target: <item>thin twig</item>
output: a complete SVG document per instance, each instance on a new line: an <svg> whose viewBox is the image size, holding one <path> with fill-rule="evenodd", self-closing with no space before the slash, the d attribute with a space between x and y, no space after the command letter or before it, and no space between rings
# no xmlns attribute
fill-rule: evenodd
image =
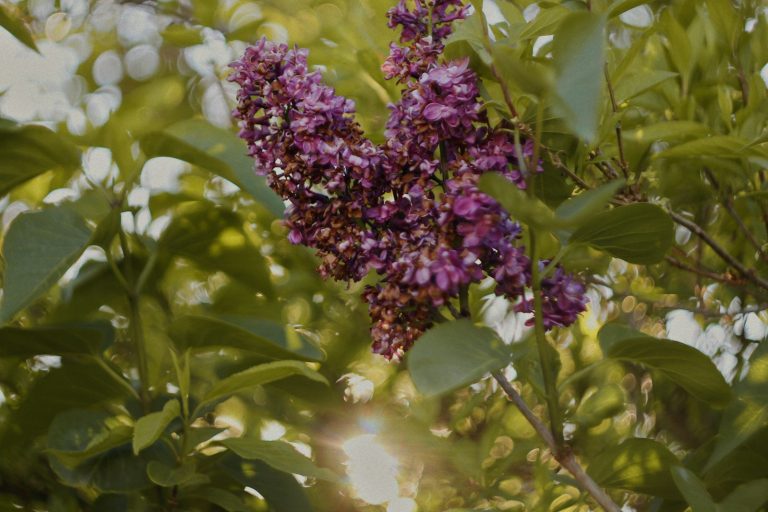
<svg viewBox="0 0 768 512"><path fill-rule="evenodd" d="M709 271L705 269L688 264L668 255L669 256L665 256L665 260L671 265L682 270L720 282L731 284L739 284L734 279L728 276Z"/></svg>
<svg viewBox="0 0 768 512"><path fill-rule="evenodd" d="M628 178L628 166L625 158L622 137L621 121L617 120L615 128L619 157L619 165L623 173L625 178ZM607 63L604 64L604 74L609 94L613 113L618 114L618 106L616 101L613 87L611 81Z"/></svg>
<svg viewBox="0 0 768 512"><path fill-rule="evenodd" d="M676 212L669 210L669 214L675 222L685 227L695 234L711 248L722 259L736 270L739 274L759 287L768 290L768 281L758 275L753 271L748 269L739 261L721 246L699 225Z"/></svg>
<svg viewBox="0 0 768 512"><path fill-rule="evenodd" d="M576 459L571 449L567 447L558 449L554 438L548 428L533 412L512 385L500 371L496 371L491 373L507 396L516 406L549 448L556 460L569 472L584 491L591 495L594 500L608 512L619 512L620 508L596 482L587 474Z"/></svg>
<svg viewBox="0 0 768 512"><path fill-rule="evenodd" d="M709 169L705 167L704 172L713 187L718 193L721 203L730 216L731 216L747 239L757 251L760 258L768 261L768 256L763 250L761 245L748 228L739 214L734 208L732 199L729 195L720 193L722 192L719 182L716 179L714 175Z"/></svg>

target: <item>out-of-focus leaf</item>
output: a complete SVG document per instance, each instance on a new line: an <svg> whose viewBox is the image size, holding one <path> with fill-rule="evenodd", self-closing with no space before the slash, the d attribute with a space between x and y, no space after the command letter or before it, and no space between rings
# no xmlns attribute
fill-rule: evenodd
<svg viewBox="0 0 768 512"><path fill-rule="evenodd" d="M542 202L535 197L531 197L502 175L495 173L488 173L481 176L478 186L480 190L494 198L508 211L511 217L532 226L544 228L550 228L556 224L554 212Z"/></svg>
<svg viewBox="0 0 768 512"><path fill-rule="evenodd" d="M171 466L159 461L150 461L147 466L147 475L152 482L162 487L172 487L181 485L200 484L208 483L210 479L205 475L196 473L196 466L192 463L188 462L179 466Z"/></svg>
<svg viewBox="0 0 768 512"><path fill-rule="evenodd" d="M714 449L706 466L705 471L712 469L715 465L753 436L760 429L768 425L768 344L762 342L750 359L750 368L746 377L734 387L734 398L724 411Z"/></svg>
<svg viewBox="0 0 768 512"><path fill-rule="evenodd" d="M716 406L724 406L730 398L731 390L724 378L712 361L703 353L688 345L679 342L646 336L636 338L624 339L613 344L606 350L606 357L641 364L660 372L698 399Z"/></svg>
<svg viewBox="0 0 768 512"><path fill-rule="evenodd" d="M46 127L35 125L19 125L9 122L0 124L0 196L4 195L17 186L51 169L58 168L73 170L80 166L80 152L77 147ZM3 11L0 6L0 19Z"/></svg>
<svg viewBox="0 0 768 512"><path fill-rule="evenodd" d="M130 426L117 423L109 414L102 410L76 409L70 409L56 416L48 430L46 447L49 453L68 467L74 467L91 458L119 446L126 444L130 441L132 430Z"/></svg>
<svg viewBox="0 0 768 512"><path fill-rule="evenodd" d="M18 357L27 358L38 355L70 355L97 354L111 344L114 339L114 329L109 322L95 322L79 324L25 328L11 327L0 328L0 357Z"/></svg>
<svg viewBox="0 0 768 512"><path fill-rule="evenodd" d="M473 383L486 374L504 367L510 362L510 356L502 348L502 344L490 329L475 326L468 320L463 319L447 323L440 324L432 328L419 338L407 356L407 364L412 379L417 389L422 393L429 396L441 395Z"/></svg>
<svg viewBox="0 0 768 512"><path fill-rule="evenodd" d="M633 98L638 95L651 89L668 79L678 76L678 74L673 72L660 70L645 70L627 74L623 76L619 82L615 85L615 98L618 104L622 103Z"/></svg>
<svg viewBox="0 0 768 512"><path fill-rule="evenodd" d="M585 243L631 263L650 264L660 262L674 241L673 223L668 214L659 207L646 203L638 203L618 207L595 215L590 219L590 223L577 229L569 239L569 243Z"/></svg>
<svg viewBox="0 0 768 512"><path fill-rule="evenodd" d="M566 16L558 27L553 40L553 61L556 72L555 87L556 108L574 134L588 142L593 142L597 136L597 128L600 111L601 89L603 81L604 41L605 17L589 12L575 12Z"/></svg>
<svg viewBox="0 0 768 512"><path fill-rule="evenodd" d="M210 487L206 487L196 492L190 496L193 500L203 500L214 504L222 508L228 512L251 512L252 510L236 495L223 489Z"/></svg>
<svg viewBox="0 0 768 512"><path fill-rule="evenodd" d="M750 145L749 141L734 136L726 135L719 135L700 139L693 140L669 148L655 155L655 158L678 159L696 159L708 157L715 158L746 158L750 157L761 158L766 158L765 152L761 148Z"/></svg>
<svg viewBox="0 0 768 512"><path fill-rule="evenodd" d="M215 207L207 202L199 202L186 205L177 209L175 216L164 232L158 246L172 256L181 256L191 260L204 269L211 271L221 271L267 295L272 295L272 287L266 261L258 249L247 237L243 229L243 221L236 213Z"/></svg>
<svg viewBox="0 0 768 512"><path fill-rule="evenodd" d="M616 192L622 188L625 184L625 180L619 179L605 184L597 188L584 192L565 201L555 210L555 215L563 224L571 226L576 226L581 224L589 219L595 214L605 208Z"/></svg>
<svg viewBox="0 0 768 512"><path fill-rule="evenodd" d="M521 91L542 97L552 88L554 80L550 69L536 62L519 58L516 50L507 46L496 44L492 50L494 64L499 71L503 79L517 86Z"/></svg>
<svg viewBox="0 0 768 512"><path fill-rule="evenodd" d="M194 349L210 349L216 347L229 347L248 351L272 359L297 359L309 361L320 361L324 359L324 354L318 347L291 328L270 320L239 316L204 316L182 315L175 319L171 327L171 337L182 347Z"/></svg>
<svg viewBox="0 0 768 512"><path fill-rule="evenodd" d="M258 460L244 461L233 453L228 456L222 458L218 463L220 469L226 474L243 486L248 486L253 488L263 495L273 512L313 512L313 508L304 490L292 475L275 469L263 462Z"/></svg>
<svg viewBox="0 0 768 512"><path fill-rule="evenodd" d="M177 158L207 169L238 185L243 190L251 195L275 216L281 216L284 210L283 202L268 187L264 178L256 175L253 166L253 161L248 157L245 145L229 131L216 127L201 119L190 119L174 124L162 131L149 134L140 142L144 151L148 156L168 156Z"/></svg>
<svg viewBox="0 0 768 512"><path fill-rule="evenodd" d="M134 426L134 432L132 444L134 454L138 454L144 449L150 446L161 437L165 430L172 421L180 415L180 404L178 400L173 399L166 402L161 411L148 414L138 419Z"/></svg>
<svg viewBox="0 0 768 512"><path fill-rule="evenodd" d="M683 496L695 512L717 512L717 507L702 481L691 471L681 466L676 466L670 469L674 481Z"/></svg>
<svg viewBox="0 0 768 512"><path fill-rule="evenodd" d="M749 482L738 487L729 495L724 500L718 504L718 512L755 512L762 507L768 502L768 479L757 479Z"/></svg>
<svg viewBox="0 0 768 512"><path fill-rule="evenodd" d="M698 137L703 137L707 135L709 130L706 126L700 123L692 121L668 121L659 123L645 125L634 130L624 132L626 140L644 143L650 143L661 140L676 140L681 138Z"/></svg>
<svg viewBox="0 0 768 512"><path fill-rule="evenodd" d="M647 3L648 0L614 0L610 7L608 12L608 16L612 18L620 15L620 14L640 5Z"/></svg>
<svg viewBox="0 0 768 512"><path fill-rule="evenodd" d="M671 498L678 498L679 494L671 478L669 472L671 467L679 464L677 458L662 444L649 439L639 438L627 439L617 446L608 448L593 459L587 469L590 476L601 486Z"/></svg>
<svg viewBox="0 0 768 512"><path fill-rule="evenodd" d="M202 404L209 403L234 394L246 391L250 389L294 375L300 375L313 381L328 385L327 380L319 373L311 369L304 363L296 361L277 361L271 363L261 364L230 376L215 383L202 400Z"/></svg>
<svg viewBox="0 0 768 512"><path fill-rule="evenodd" d="M57 207L19 215L12 223L6 234L3 244L3 255L5 262L3 303L0 309L0 323L6 323L59 280L70 266L77 260L87 246L91 237L91 232L83 219L71 210L63 207Z"/></svg>
<svg viewBox="0 0 768 512"><path fill-rule="evenodd" d="M10 15L4 6L0 5L0 26L5 29L18 40L31 49L39 53L39 51L29 30L23 22L23 21L16 17Z"/></svg>
<svg viewBox="0 0 768 512"><path fill-rule="evenodd" d="M619 386L615 384L610 384L602 387L579 404L579 406L572 419L573 423L589 428L597 425L605 419L613 416L624 410L625 395L623 389Z"/></svg>
<svg viewBox="0 0 768 512"><path fill-rule="evenodd" d="M265 441L257 439L243 438L231 438L219 442L245 460L261 460L276 469L289 473L297 474L334 482L339 481L338 475L327 469L317 467L313 461L300 453L288 443L281 441Z"/></svg>
<svg viewBox="0 0 768 512"><path fill-rule="evenodd" d="M569 13L569 9L563 7L559 5L551 5L540 10L534 20L526 24L524 29L519 36L521 40L538 38L543 35L549 35L555 32Z"/></svg>

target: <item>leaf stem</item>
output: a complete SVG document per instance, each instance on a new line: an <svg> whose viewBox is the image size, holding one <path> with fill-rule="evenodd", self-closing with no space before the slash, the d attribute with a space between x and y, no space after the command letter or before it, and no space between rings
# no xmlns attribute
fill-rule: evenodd
<svg viewBox="0 0 768 512"><path fill-rule="evenodd" d="M609 512L620 512L620 508L610 497L584 470L576 459L572 450L557 445L553 436L544 423L536 416L513 386L500 371L496 371L491 373L507 396L516 406L549 448L556 460L571 474L582 489L589 494L605 510Z"/></svg>
<svg viewBox="0 0 768 512"><path fill-rule="evenodd" d="M625 157L622 136L622 131L621 120L616 121L615 129L619 158L619 165L625 178L628 178L628 166ZM618 108L613 87L611 81L607 62L604 65L604 74L608 90L612 108L612 113L617 114L618 112Z"/></svg>

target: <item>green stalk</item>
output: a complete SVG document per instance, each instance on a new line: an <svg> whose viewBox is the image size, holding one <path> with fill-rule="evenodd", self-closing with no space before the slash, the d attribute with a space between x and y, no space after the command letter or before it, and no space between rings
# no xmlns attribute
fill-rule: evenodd
<svg viewBox="0 0 768 512"><path fill-rule="evenodd" d="M557 449L564 447L562 428L563 423L559 406L558 393L555 369L547 351L552 349L546 338L543 322L543 308L541 288L541 281L538 263L539 258L534 229L529 226L532 285L534 305L534 330L542 371L545 389L547 405L550 419L550 425Z"/></svg>

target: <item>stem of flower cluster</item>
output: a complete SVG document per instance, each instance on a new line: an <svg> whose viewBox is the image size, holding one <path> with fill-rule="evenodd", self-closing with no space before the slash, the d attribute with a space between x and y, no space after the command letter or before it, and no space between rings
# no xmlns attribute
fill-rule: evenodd
<svg viewBox="0 0 768 512"><path fill-rule="evenodd" d="M529 227L530 241L531 271L534 308L534 330L541 367L544 384L552 434L555 441L555 445L559 450L564 444L562 429L563 424L560 411L556 381L556 372L551 358L548 353L552 348L547 340L543 323L543 308L541 288L541 279L538 264L538 249L535 238L535 231Z"/></svg>
<svg viewBox="0 0 768 512"><path fill-rule="evenodd" d="M536 416L513 386L500 371L494 371L492 375L507 396L515 405L547 445L555 458L574 478L583 490L589 494L605 510L609 512L619 512L620 508L596 482L584 471L571 450L558 447L552 433L540 419Z"/></svg>

